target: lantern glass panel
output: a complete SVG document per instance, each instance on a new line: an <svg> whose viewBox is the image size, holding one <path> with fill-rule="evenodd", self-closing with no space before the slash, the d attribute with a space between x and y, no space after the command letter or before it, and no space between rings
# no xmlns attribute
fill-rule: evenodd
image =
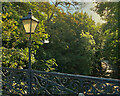
<svg viewBox="0 0 120 96"><path fill-rule="evenodd" d="M34 33L35 30L38 23L39 22L37 22L33 20L32 21L31 23L31 19L28 20L24 20L22 21L25 29L26 33L30 33L30 22L31 24L31 33Z"/></svg>
<svg viewBox="0 0 120 96"><path fill-rule="evenodd" d="M31 20L24 20L22 21L25 29L26 33L30 33L30 24Z"/></svg>
<svg viewBox="0 0 120 96"><path fill-rule="evenodd" d="M31 32L31 33L35 33L34 32L38 23L36 21L32 20Z"/></svg>

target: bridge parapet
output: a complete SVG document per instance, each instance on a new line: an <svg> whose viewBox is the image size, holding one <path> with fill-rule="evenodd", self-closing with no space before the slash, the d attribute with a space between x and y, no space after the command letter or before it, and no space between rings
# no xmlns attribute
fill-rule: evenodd
<svg viewBox="0 0 120 96"><path fill-rule="evenodd" d="M97 95L101 96L105 94L106 94L106 96L110 94L111 95L120 95L120 80L114 79L101 78L89 76L77 75L60 73L52 72L45 72L41 71L31 70L32 94L45 94L49 95L60 94L77 94L82 93L86 95L84 96L89 95L93 96ZM27 69L20 69L6 68L2 68L3 78L2 77L3 89L3 95L4 93L11 94L16 94L23 95L28 94L28 89L29 73Z"/></svg>

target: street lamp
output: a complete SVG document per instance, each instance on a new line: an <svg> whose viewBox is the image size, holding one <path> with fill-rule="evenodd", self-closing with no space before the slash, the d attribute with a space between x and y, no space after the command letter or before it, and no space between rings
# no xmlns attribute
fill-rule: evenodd
<svg viewBox="0 0 120 96"><path fill-rule="evenodd" d="M31 10L30 8L28 15L29 16L24 17L21 19L23 23L24 27L25 30L27 34L30 34L29 41L29 69L31 69L31 34L34 34L34 32L39 22L40 21L36 19L32 14Z"/></svg>
<svg viewBox="0 0 120 96"><path fill-rule="evenodd" d="M28 16L24 17L21 19L23 23L26 33L29 34L34 33L35 30L37 25L38 25L39 21L40 20L38 20L32 15L31 8L28 14Z"/></svg>
<svg viewBox="0 0 120 96"><path fill-rule="evenodd" d="M31 10L30 8L28 15L29 16L24 17L21 19L23 23L24 27L25 30L27 34L30 34L29 41L29 65L28 69L29 73L29 80L28 85L29 83L28 88L29 93L31 96L32 91L31 93L32 89L31 90L32 86L32 81L31 77L32 79L31 72L31 68L32 70L31 63L31 34L34 34L34 32L39 22L40 21L36 19L32 14Z"/></svg>

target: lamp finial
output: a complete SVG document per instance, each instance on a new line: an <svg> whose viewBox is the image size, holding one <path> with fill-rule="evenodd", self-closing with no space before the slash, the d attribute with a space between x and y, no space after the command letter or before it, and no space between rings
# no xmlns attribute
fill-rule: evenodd
<svg viewBox="0 0 120 96"><path fill-rule="evenodd" d="M29 8L29 13L27 14L32 14L32 10L30 9Z"/></svg>

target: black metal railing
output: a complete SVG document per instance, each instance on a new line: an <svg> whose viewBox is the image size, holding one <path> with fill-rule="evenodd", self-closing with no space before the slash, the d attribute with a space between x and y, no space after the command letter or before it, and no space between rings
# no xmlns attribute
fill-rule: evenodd
<svg viewBox="0 0 120 96"><path fill-rule="evenodd" d="M103 78L94 77L90 76L76 75L60 73L52 72L45 72L41 71L31 70L31 74L32 90L32 94L36 95L41 94L53 95L54 94L74 94L83 93L86 95L101 95L101 96L105 94L118 95L120 95L120 80ZM28 94L28 89L29 73L27 69L20 69L6 68L2 68L2 80L3 90L3 94L16 94L23 95Z"/></svg>

